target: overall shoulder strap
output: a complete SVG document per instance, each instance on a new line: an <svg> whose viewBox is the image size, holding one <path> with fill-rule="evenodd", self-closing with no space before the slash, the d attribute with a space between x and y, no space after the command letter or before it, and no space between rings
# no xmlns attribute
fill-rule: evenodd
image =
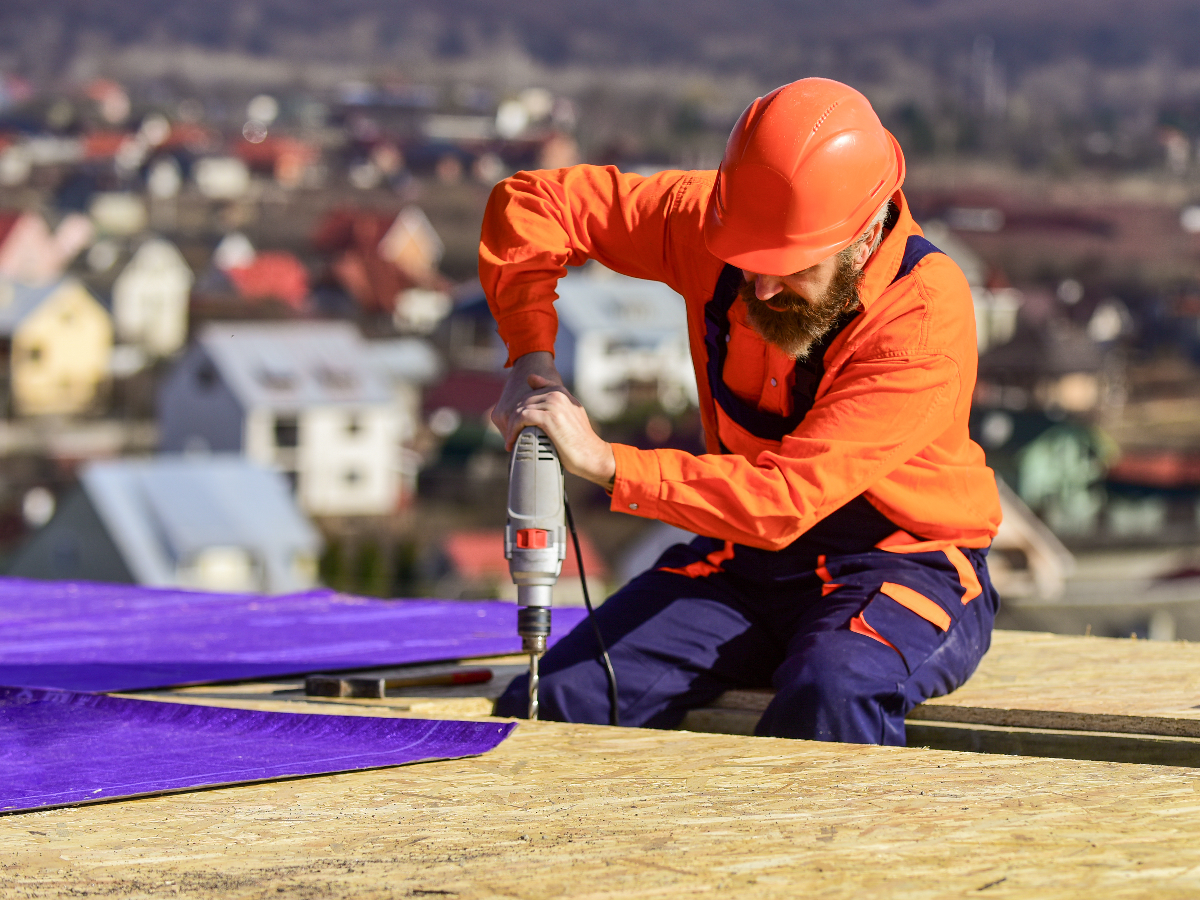
<svg viewBox="0 0 1200 900"><path fill-rule="evenodd" d="M754 436L766 440L779 441L796 429L814 403L816 390L824 373L824 355L833 339L857 315L857 311L843 314L832 329L812 347L806 359L797 361L794 368L791 416L781 416L763 411L739 398L724 382L723 373L727 355L730 330L729 312L743 279L741 270L727 264L718 279L712 300L705 306L707 363L706 372L713 399L731 419Z"/></svg>
<svg viewBox="0 0 1200 900"><path fill-rule="evenodd" d="M926 256L932 253L939 253L943 252L924 237L917 235L911 235L906 242L905 249L899 269L891 284L910 274L917 264Z"/></svg>

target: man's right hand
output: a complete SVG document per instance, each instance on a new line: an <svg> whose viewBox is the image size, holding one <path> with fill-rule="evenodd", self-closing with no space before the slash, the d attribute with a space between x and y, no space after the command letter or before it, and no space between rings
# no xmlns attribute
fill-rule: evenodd
<svg viewBox="0 0 1200 900"><path fill-rule="evenodd" d="M511 451L521 428L515 424L519 421L514 412L519 403L535 391L528 383L529 375L539 375L556 385L565 393L567 392L560 375L555 367L553 354L546 351L536 351L525 354L514 361L503 391L492 412L491 419L504 437L507 450Z"/></svg>

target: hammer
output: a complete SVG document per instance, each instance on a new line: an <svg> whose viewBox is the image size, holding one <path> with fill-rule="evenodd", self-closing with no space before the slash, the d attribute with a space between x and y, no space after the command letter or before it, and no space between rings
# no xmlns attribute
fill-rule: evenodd
<svg viewBox="0 0 1200 900"><path fill-rule="evenodd" d="M387 690L420 686L447 686L484 683L492 680L492 670L487 668L475 668L437 674L406 676L387 678L314 674L306 678L305 693L309 696L367 698L385 698Z"/></svg>

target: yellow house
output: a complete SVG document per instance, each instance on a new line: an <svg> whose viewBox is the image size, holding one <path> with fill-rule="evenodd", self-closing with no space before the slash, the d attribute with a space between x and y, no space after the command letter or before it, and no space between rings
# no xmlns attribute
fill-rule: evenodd
<svg viewBox="0 0 1200 900"><path fill-rule="evenodd" d="M91 409L108 377L114 332L109 314L81 283L70 277L42 288L0 280L0 347L5 351L10 407L16 414L24 416L77 414Z"/></svg>

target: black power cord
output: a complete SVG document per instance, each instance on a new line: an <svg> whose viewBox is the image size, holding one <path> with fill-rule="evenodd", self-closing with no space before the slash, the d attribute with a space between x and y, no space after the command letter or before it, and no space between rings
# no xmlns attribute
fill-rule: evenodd
<svg viewBox="0 0 1200 900"><path fill-rule="evenodd" d="M595 620L594 613L588 590L580 545L569 503L564 496L564 503L567 521L573 541L579 570L584 600L588 613L588 619L591 624L598 644L608 684L610 701L609 724L614 727L619 725L618 691L615 673L598 625Z"/></svg>

